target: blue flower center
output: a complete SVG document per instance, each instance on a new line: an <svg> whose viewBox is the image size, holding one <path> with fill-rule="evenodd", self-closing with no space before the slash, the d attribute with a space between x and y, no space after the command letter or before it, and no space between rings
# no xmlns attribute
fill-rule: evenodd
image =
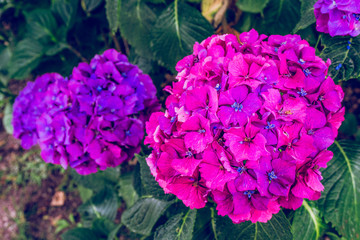
<svg viewBox="0 0 360 240"><path fill-rule="evenodd" d="M303 70L304 73L307 78L311 73L311 71L307 68Z"/></svg>
<svg viewBox="0 0 360 240"><path fill-rule="evenodd" d="M245 191L244 194L245 195L247 195L249 199L252 197L250 196L256 192L253 190L247 190L249 191Z"/></svg>
<svg viewBox="0 0 360 240"><path fill-rule="evenodd" d="M242 166L237 168L237 172L241 175L246 169L245 166Z"/></svg>
<svg viewBox="0 0 360 240"><path fill-rule="evenodd" d="M131 134L130 130L127 130L125 133L126 136L131 136Z"/></svg>
<svg viewBox="0 0 360 240"><path fill-rule="evenodd" d="M276 47L275 46L274 50L277 54L278 51L278 48Z"/></svg>
<svg viewBox="0 0 360 240"><path fill-rule="evenodd" d="M206 132L205 129L199 129L198 132L201 133L205 133Z"/></svg>
<svg viewBox="0 0 360 240"><path fill-rule="evenodd" d="M126 78L127 76L127 74L125 73L121 73L122 77Z"/></svg>
<svg viewBox="0 0 360 240"><path fill-rule="evenodd" d="M311 129L309 130L308 130L307 134L309 135L313 135L314 133L315 132Z"/></svg>
<svg viewBox="0 0 360 240"><path fill-rule="evenodd" d="M356 19L358 22L360 19L360 14L353 14L353 15Z"/></svg>
<svg viewBox="0 0 360 240"><path fill-rule="evenodd" d="M276 127L275 124L271 124L268 120L267 123L269 125L265 126L265 129L272 129Z"/></svg>
<svg viewBox="0 0 360 240"><path fill-rule="evenodd" d="M301 88L301 90L297 92L299 95L303 97L307 95L307 92L305 90Z"/></svg>
<svg viewBox="0 0 360 240"><path fill-rule="evenodd" d="M268 173L268 177L271 182L273 179L277 179L277 177L274 172L275 171L272 171Z"/></svg>
<svg viewBox="0 0 360 240"><path fill-rule="evenodd" d="M324 99L324 96L319 96L318 100L321 101L325 100Z"/></svg>
<svg viewBox="0 0 360 240"><path fill-rule="evenodd" d="M175 122L176 118L174 115L173 117L171 117L170 121L171 123Z"/></svg>
<svg viewBox="0 0 360 240"><path fill-rule="evenodd" d="M218 92L221 88L221 85L218 83L215 87L215 88Z"/></svg>
<svg viewBox="0 0 360 240"><path fill-rule="evenodd" d="M306 62L304 60L300 58L298 62L301 64L304 64Z"/></svg>
<svg viewBox="0 0 360 240"><path fill-rule="evenodd" d="M97 89L100 93L102 91L102 87L100 86L98 86Z"/></svg>
<svg viewBox="0 0 360 240"><path fill-rule="evenodd" d="M235 102L231 105L232 109L233 107L235 111L236 112L240 111L240 113L243 108L243 105L240 103Z"/></svg>
<svg viewBox="0 0 360 240"><path fill-rule="evenodd" d="M189 152L186 152L185 156L186 154L186 157L192 157L193 155L191 151L187 151Z"/></svg>

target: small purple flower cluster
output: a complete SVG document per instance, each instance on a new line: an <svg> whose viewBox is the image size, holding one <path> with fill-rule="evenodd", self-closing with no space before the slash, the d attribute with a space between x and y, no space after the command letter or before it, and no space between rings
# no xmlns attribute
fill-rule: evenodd
<svg viewBox="0 0 360 240"><path fill-rule="evenodd" d="M67 80L56 74L46 74L36 79L35 83L29 83L16 100L14 107L14 118L13 123L15 131L14 136L22 139L22 145L27 148L39 142L44 161L55 164L61 164L65 169L69 166L84 175L96 172L98 169L104 170L108 167L115 167L125 161L129 160L140 151L141 143L144 136L145 123L151 111L158 111L160 106L156 98L156 89L148 75L143 74L138 67L129 63L127 57L110 48L101 55L96 55L89 64L81 63L73 69L72 75Z"/></svg>
<svg viewBox="0 0 360 240"><path fill-rule="evenodd" d="M319 32L329 33L332 37L340 35L342 36L349 35L354 37L360 34L360 1L348 0L318 0L314 6L314 10L316 21L316 27Z"/></svg>
<svg viewBox="0 0 360 240"><path fill-rule="evenodd" d="M248 220L255 222L265 222L282 207L295 209L301 206L303 198L314 200L318 199L322 190L320 167L326 167L326 163L332 158L332 152L326 150L334 141L341 123L344 119L344 109L341 105L343 91L330 77L326 77L330 61L326 63L315 55L315 49L297 35L271 36L260 35L254 30L240 34L239 40L233 35L212 36L202 42L194 44L193 53L179 61L176 67L178 81L165 89L170 95L166 101L166 112L153 113L146 125L148 135L144 141L154 149L152 153L147 159L151 172L165 192L174 194L191 208L203 208L210 196L216 204L219 215L228 215L236 224Z"/></svg>
<svg viewBox="0 0 360 240"><path fill-rule="evenodd" d="M36 122L43 112L60 110L60 106L64 107L67 106L68 96L66 92L66 88L59 89L59 87L64 85L66 81L62 76L56 73L47 73L37 78L35 82L28 82L26 87L21 91L13 106L13 117L14 137L21 139L23 148L29 149L38 143L38 135L36 129ZM63 102L55 101L48 105L45 100L49 100L50 92L54 94L56 98L59 93L59 100ZM65 94L62 92L65 91Z"/></svg>

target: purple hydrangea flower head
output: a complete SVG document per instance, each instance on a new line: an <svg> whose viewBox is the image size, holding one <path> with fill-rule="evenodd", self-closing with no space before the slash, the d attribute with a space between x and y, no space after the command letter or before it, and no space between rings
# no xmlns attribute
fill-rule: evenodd
<svg viewBox="0 0 360 240"><path fill-rule="evenodd" d="M142 140L144 136L145 121L149 120L150 113L160 110L160 106L156 97L156 89L149 76L144 74L137 66L130 64L125 56L115 50L111 49L106 51L101 55L96 55L89 64L81 63L74 68L71 77L63 79L59 74L46 74L36 79L35 83L29 83L17 99L14 106L14 118L15 136L22 139L23 146L28 148L35 144L39 143L44 161L55 164L60 164L63 168L72 167L80 174L86 175L110 167L115 167L124 162L132 159L135 153L139 153Z"/></svg>
<svg viewBox="0 0 360 240"><path fill-rule="evenodd" d="M14 127L14 137L21 139L22 148L29 149L38 143L39 135L36 129L37 119L45 112L54 113L52 112L61 111L61 108L66 108L68 103L68 97L67 93L63 91L66 80L60 75L56 73L47 73L36 78L34 82L28 82L26 87L21 91L18 97L17 97L13 106L13 119L12 123ZM43 131L41 134L45 134Z"/></svg>
<svg viewBox="0 0 360 240"><path fill-rule="evenodd" d="M349 35L355 37L360 34L360 1L338 0L318 0L314 6L314 11L316 19L316 27L319 32L329 33L332 37L341 35L342 36Z"/></svg>
<svg viewBox="0 0 360 240"><path fill-rule="evenodd" d="M235 224L249 220L253 222L266 222L283 207L294 209L300 207L304 198L314 200L319 198L322 190L320 168L324 168L332 156L332 152L325 150L333 143L344 116L344 109L341 104L344 95L342 91L327 74L330 62L325 62L315 55L315 50L298 35L272 36L259 35L255 30L240 34L239 40L233 35L212 36L194 45L193 54L185 57L176 64L177 81L164 89L171 95L166 99L166 111L153 113L146 124L147 136L144 142L153 148L153 152L147 159L151 172L165 192L174 194L191 208L203 208L209 197L216 203L218 214L223 216L228 215Z"/></svg>

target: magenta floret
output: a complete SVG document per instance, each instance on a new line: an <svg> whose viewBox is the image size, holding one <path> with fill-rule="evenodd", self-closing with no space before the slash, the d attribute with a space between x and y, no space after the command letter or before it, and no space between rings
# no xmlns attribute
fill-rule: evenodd
<svg viewBox="0 0 360 240"><path fill-rule="evenodd" d="M337 36L342 36L349 35L355 37L360 34L360 1L338 0L318 0L314 6L314 10L316 21L316 29L320 32L329 33L332 37Z"/></svg>
<svg viewBox="0 0 360 240"><path fill-rule="evenodd" d="M236 224L248 220L255 222L266 222L283 207L294 209L300 207L304 198L315 200L319 198L322 190L320 168L326 167L326 163L332 158L332 152L326 150L334 141L341 123L344 119L344 109L341 105L344 91L326 74L331 61L325 62L315 55L315 49L297 35L277 36L260 36L254 29L239 36L240 41L233 35L212 36L202 42L194 45L193 54L179 61L176 67L178 81L165 89L171 95L166 99L166 113L153 113L146 125L148 135L144 141L153 148L152 154L146 159L151 171L165 192L174 194L191 208L203 208L210 196L217 205L218 214L223 216L228 215Z"/></svg>

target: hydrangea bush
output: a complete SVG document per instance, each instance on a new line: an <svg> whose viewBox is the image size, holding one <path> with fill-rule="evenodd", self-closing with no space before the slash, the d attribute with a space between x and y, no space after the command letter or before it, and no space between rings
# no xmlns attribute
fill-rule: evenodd
<svg viewBox="0 0 360 240"><path fill-rule="evenodd" d="M355 37L360 34L360 2L356 1L342 0L318 0L314 6L315 10L314 11L316 19L316 29L320 32L329 33L332 37L340 35L340 36L349 35Z"/></svg>
<svg viewBox="0 0 360 240"><path fill-rule="evenodd" d="M25 149L40 144L42 159L72 170L64 172L65 180L61 187L66 195L73 194L73 186L79 191L83 204L77 208L81 218L69 216L72 226L81 221L78 226L63 233L66 227L61 220L56 223L56 236L65 239L92 239L141 238L161 240L176 239L290 239L301 240L333 238L359 239L360 219L360 150L356 106L356 91L350 91L360 76L359 7L358 1L340 0L257 0L215 1L103 0L39 1L3 1L0 5L1 31L0 52L0 109L4 107L3 126L11 133L11 117L13 111L14 136L20 139ZM22 91L12 108L14 80L7 83L4 79L28 79L30 73L39 77ZM155 86L159 91L158 96L163 108L157 103ZM114 167L133 158L130 164Z"/></svg>
<svg viewBox="0 0 360 240"><path fill-rule="evenodd" d="M81 63L74 68L70 77L63 79L58 73L46 74L36 79L35 83L30 82L15 101L14 108L14 136L22 139L22 144L26 149L39 142L44 161L55 164L59 164L65 168L69 166L74 169L80 174L88 174L111 167L115 167L125 161L132 159L135 153L139 153L142 140L144 136L144 124L150 112L160 109L156 96L156 90L149 76L142 73L138 67L129 63L126 56L119 53L115 50L111 49L106 51L101 55L96 55L89 63Z"/></svg>
<svg viewBox="0 0 360 240"><path fill-rule="evenodd" d="M196 43L192 54L179 61L177 65L177 82L165 89L170 95L167 100L165 113L154 113L147 124L147 136L145 142L155 149L147 160L152 173L166 193L173 193L191 208L203 208L210 196L217 205L218 215L228 215L236 224L247 220L265 222L282 207L296 209L301 206L303 199L318 200L324 187L320 182L322 178L319 168L324 168L333 155L327 148L333 143L340 125L344 118L344 108L340 105L344 95L342 89L326 74L330 61L325 62L315 55L315 49L297 35L274 35L267 37L252 30L239 35L240 41L232 34L209 37L200 44Z"/></svg>

